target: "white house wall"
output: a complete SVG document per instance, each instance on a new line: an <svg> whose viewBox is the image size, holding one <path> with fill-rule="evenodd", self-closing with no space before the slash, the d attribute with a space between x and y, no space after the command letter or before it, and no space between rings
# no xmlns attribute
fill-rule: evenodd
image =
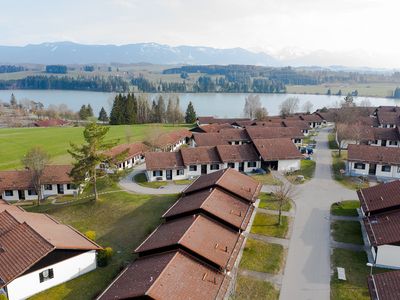
<svg viewBox="0 0 400 300"><path fill-rule="evenodd" d="M93 270L96 269L96 251L92 250L47 267L19 277L7 285L7 291L9 300L21 300L29 297L47 289L70 280ZM38 275L45 270L49 269L53 269L54 278L45 281L41 283Z"/></svg>
<svg viewBox="0 0 400 300"><path fill-rule="evenodd" d="M57 184L52 184L52 189L50 190L45 190L43 184L42 188L42 195L45 197L56 195L58 195ZM2 199L6 201L16 201L21 200L19 197L18 190L13 190L13 195L11 196L6 196L5 191L2 194ZM67 184L63 184L63 188L64 192L62 195L74 195L74 193L78 193L78 189L69 189L67 188ZM30 195L28 194L28 190L24 190L25 200L31 201L32 200L37 200L37 195Z"/></svg>
<svg viewBox="0 0 400 300"><path fill-rule="evenodd" d="M299 170L301 165L300 160L301 159L296 159L294 160L279 160L278 163L278 171L292 171Z"/></svg>
<svg viewBox="0 0 400 300"><path fill-rule="evenodd" d="M382 165L378 164L376 166L376 174L373 176L384 179L399 179L400 177L400 166L392 165L391 167L391 171L389 172L383 172L382 169ZM358 169L354 168L355 162L347 162L347 173L351 176L368 176L369 174L369 163L365 163L365 169Z"/></svg>

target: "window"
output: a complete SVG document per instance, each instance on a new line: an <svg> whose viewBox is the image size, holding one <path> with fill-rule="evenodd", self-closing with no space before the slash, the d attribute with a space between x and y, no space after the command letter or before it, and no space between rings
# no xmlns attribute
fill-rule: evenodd
<svg viewBox="0 0 400 300"><path fill-rule="evenodd" d="M249 167L256 167L256 162L248 162L247 165Z"/></svg>
<svg viewBox="0 0 400 300"><path fill-rule="evenodd" d="M373 144L377 145L378 144L378 140L373 140L372 143Z"/></svg>
<svg viewBox="0 0 400 300"><path fill-rule="evenodd" d="M53 189L51 184L45 184L44 186L44 190L52 190Z"/></svg>
<svg viewBox="0 0 400 300"><path fill-rule="evenodd" d="M69 183L68 185L67 183L67 189L69 190L76 189L76 185L74 184Z"/></svg>
<svg viewBox="0 0 400 300"><path fill-rule="evenodd" d="M301 143L301 139L294 139L294 143Z"/></svg>
<svg viewBox="0 0 400 300"><path fill-rule="evenodd" d="M5 196L13 196L14 194L13 190L5 190Z"/></svg>
<svg viewBox="0 0 400 300"><path fill-rule="evenodd" d="M153 176L163 176L163 171L161 170L156 170L158 171L153 171Z"/></svg>
<svg viewBox="0 0 400 300"><path fill-rule="evenodd" d="M210 169L213 170L219 170L219 164L211 164Z"/></svg>
<svg viewBox="0 0 400 300"><path fill-rule="evenodd" d="M382 165L382 169L381 167L382 172L390 172L391 170L391 166L389 165Z"/></svg>
<svg viewBox="0 0 400 300"><path fill-rule="evenodd" d="M40 273L39 274L39 278L41 283L50 279L54 278L54 276L53 269L49 269L45 270Z"/></svg>
<svg viewBox="0 0 400 300"><path fill-rule="evenodd" d="M37 195L36 191L32 189L29 189L28 192L29 197L30 196L35 195Z"/></svg>
<svg viewBox="0 0 400 300"><path fill-rule="evenodd" d="M400 173L400 166L398 166L397 169L397 173Z"/></svg>
<svg viewBox="0 0 400 300"><path fill-rule="evenodd" d="M389 145L397 145L397 141L389 141Z"/></svg>
<svg viewBox="0 0 400 300"><path fill-rule="evenodd" d="M240 141L235 141L235 145L239 145L240 143Z"/></svg>
<svg viewBox="0 0 400 300"><path fill-rule="evenodd" d="M363 163L355 163L354 166L355 169L360 169L364 170L365 168L365 164Z"/></svg>
<svg viewBox="0 0 400 300"><path fill-rule="evenodd" d="M178 169L177 171L176 169L176 174L179 175L184 175L184 169Z"/></svg>
<svg viewBox="0 0 400 300"><path fill-rule="evenodd" d="M235 163L228 163L227 166L229 168L235 168Z"/></svg>
<svg viewBox="0 0 400 300"><path fill-rule="evenodd" d="M189 171L197 171L197 165L190 165L189 167Z"/></svg>

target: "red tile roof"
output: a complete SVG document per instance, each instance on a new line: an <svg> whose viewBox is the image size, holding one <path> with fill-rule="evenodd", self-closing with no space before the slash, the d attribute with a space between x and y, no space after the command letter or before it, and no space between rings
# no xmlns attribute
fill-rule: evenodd
<svg viewBox="0 0 400 300"><path fill-rule="evenodd" d="M300 159L303 157L297 148L291 140L287 138L276 138L274 139L258 139L253 141L255 147L257 151L264 161L286 160L293 159Z"/></svg>
<svg viewBox="0 0 400 300"><path fill-rule="evenodd" d="M146 169L149 170L153 170L174 169L183 169L184 167L183 161L180 152L147 152L146 154L145 152Z"/></svg>
<svg viewBox="0 0 400 300"><path fill-rule="evenodd" d="M310 129L310 127L307 121L299 120L283 120L283 125L284 123L285 127L299 128L301 130L306 130Z"/></svg>
<svg viewBox="0 0 400 300"><path fill-rule="evenodd" d="M165 218L169 218L181 216L187 214L193 214L201 212L205 212L229 224L234 226L238 229L245 230L248 224L250 215L253 211L253 206L248 202L244 201L233 195L218 188L213 188L204 190L181 197L163 216Z"/></svg>
<svg viewBox="0 0 400 300"><path fill-rule="evenodd" d="M117 145L104 153L107 157L115 158L118 156L118 159L121 161L127 160L139 155L143 155L146 151L148 151L149 147L144 144L140 142L137 143ZM123 153L126 153L120 157L122 153Z"/></svg>
<svg viewBox="0 0 400 300"><path fill-rule="evenodd" d="M193 135L192 134L189 130L185 129L182 129L178 130L161 134L157 140L154 146L158 148L164 148L175 144L179 142L181 139L185 138L189 138Z"/></svg>
<svg viewBox="0 0 400 300"><path fill-rule="evenodd" d="M361 206L365 214L378 212L385 209L396 208L400 207L400 179L392 182L380 184L372 187L362 189L357 191L358 197L360 201Z"/></svg>
<svg viewBox="0 0 400 300"><path fill-rule="evenodd" d="M255 202L257 199L262 186L260 183L249 176L241 173L233 169L229 168L224 170L218 171L205 175L199 177L188 187L182 193L187 194L199 191L205 189L209 189L214 187L218 187L223 189L244 199L251 202Z"/></svg>
<svg viewBox="0 0 400 300"><path fill-rule="evenodd" d="M149 297L152 299L200 300L222 298L226 291L228 277L218 272L187 254L180 251L168 252L141 258L129 265L98 299L103 300L128 299L139 297Z"/></svg>
<svg viewBox="0 0 400 300"><path fill-rule="evenodd" d="M400 270L396 270L398 271L393 271L375 274L368 277L368 285L370 296L372 300L395 300L400 299Z"/></svg>
<svg viewBox="0 0 400 300"><path fill-rule="evenodd" d="M216 123L212 123L214 124L203 125L192 130L195 131L206 133L217 133L221 130L224 129L233 128L231 127L233 126L228 123L221 123L223 124Z"/></svg>
<svg viewBox="0 0 400 300"><path fill-rule="evenodd" d="M348 161L353 161L374 163L396 165L400 165L400 148L394 147L382 147L363 145L357 145L349 144L348 147Z"/></svg>
<svg viewBox="0 0 400 300"><path fill-rule="evenodd" d="M222 162L241 162L258 161L260 160L258 155L253 145L249 144L245 144L243 145L219 145L216 147L220 158Z"/></svg>
<svg viewBox="0 0 400 300"><path fill-rule="evenodd" d="M261 139L284 138L292 138L290 139L299 138L304 138L304 135L299 128L289 127L276 127L278 128L273 127L269 127L251 126L252 127L247 127L246 130L249 136L253 141L253 143L255 139Z"/></svg>
<svg viewBox="0 0 400 300"><path fill-rule="evenodd" d="M221 161L215 147L198 147L194 148L184 148L180 150L181 156L182 154L183 163L186 165L200 164L204 164L221 163Z"/></svg>
<svg viewBox="0 0 400 300"><path fill-rule="evenodd" d="M390 212L374 215L363 219L367 234L370 241L373 246L377 246L387 244L395 244L400 242L400 211L393 211Z"/></svg>
<svg viewBox="0 0 400 300"><path fill-rule="evenodd" d="M220 133L195 133L194 135L193 133L193 138L197 146L208 146L227 145L229 144L227 140L223 139Z"/></svg>
<svg viewBox="0 0 400 300"><path fill-rule="evenodd" d="M10 189L26 189L33 188L32 179L29 170L20 170L16 171L0 171L0 192ZM71 183L72 179L69 174L73 166L65 165L49 165L45 167L42 177L42 184L58 184Z"/></svg>
<svg viewBox="0 0 400 300"><path fill-rule="evenodd" d="M141 253L157 250L177 248L193 253L201 258L213 263L223 270L231 270L235 261L244 238L239 233L227 228L207 217L200 215L189 216L169 221L159 226L135 251Z"/></svg>

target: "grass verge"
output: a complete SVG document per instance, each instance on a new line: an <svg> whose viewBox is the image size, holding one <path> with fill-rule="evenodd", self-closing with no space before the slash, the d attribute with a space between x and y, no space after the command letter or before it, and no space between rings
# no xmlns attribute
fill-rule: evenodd
<svg viewBox="0 0 400 300"><path fill-rule="evenodd" d="M136 174L133 179L136 183L144 187L157 189L168 184L166 181L158 181L148 182L147 179L146 175L143 173L138 173L140 174Z"/></svg>
<svg viewBox="0 0 400 300"><path fill-rule="evenodd" d="M260 241L252 239L248 239L245 246L239 268L260 272L278 274L283 264L284 255L284 251L283 246L276 244L267 243Z"/></svg>
<svg viewBox="0 0 400 300"><path fill-rule="evenodd" d="M362 234L361 230L361 226L359 222L357 221L333 221L331 224L331 234L334 240L338 242L349 243L361 245L363 244Z"/></svg>
<svg viewBox="0 0 400 300"><path fill-rule="evenodd" d="M300 170L299 170L292 172L286 174L286 177L291 183L296 184L303 183L306 181L311 179L314 175L316 166L316 162L312 160L303 160L305 159L301 160L301 166ZM297 176L304 176L304 180L300 181L297 178Z"/></svg>
<svg viewBox="0 0 400 300"><path fill-rule="evenodd" d="M280 180L273 177L272 173L269 173L267 174L251 175L253 179L254 179L265 185L281 185L282 183Z"/></svg>
<svg viewBox="0 0 400 300"><path fill-rule="evenodd" d="M329 133L328 136L328 143L329 149L335 150L333 149L338 149L338 145L336 141L336 138L335 133Z"/></svg>
<svg viewBox="0 0 400 300"><path fill-rule="evenodd" d="M369 187L369 183L361 178L349 176L346 176L342 173L346 170L345 161L343 160L347 159L347 151L343 150L342 151L341 156L339 156L338 151L333 151L332 154L332 166L333 176L335 180L344 186L350 189L357 190L357 189Z"/></svg>
<svg viewBox="0 0 400 300"><path fill-rule="evenodd" d="M279 296L279 292L271 283L252 278L245 276L240 275L237 277L235 294L233 298L235 300L244 300L261 299L278 300Z"/></svg>
<svg viewBox="0 0 400 300"><path fill-rule="evenodd" d="M194 181L192 180L185 179L183 180L174 180L173 183L177 185L188 185L192 183Z"/></svg>
<svg viewBox="0 0 400 300"><path fill-rule="evenodd" d="M288 230L288 221L289 223L288 217L282 215L281 225L278 224L278 216L269 214L261 213L257 213L254 220L251 230L251 233L269 236L273 237L284 238L287 236Z"/></svg>
<svg viewBox="0 0 400 300"><path fill-rule="evenodd" d="M271 210L279 210L279 201L275 200L274 195L270 193L260 193L259 198L260 199L259 208L261 208ZM285 211L290 211L291 207L291 203L289 202L287 202L283 205L282 210Z"/></svg>
<svg viewBox="0 0 400 300"><path fill-rule="evenodd" d="M105 267L99 267L94 271L45 291L32 297L31 299L78 299L93 299L105 288L126 264L134 259L132 252L160 222L160 217L173 203L177 199L176 195L155 196L130 194L125 192L116 192L99 196L99 201L91 201L87 199L82 199L70 204L60 205L53 205L49 203L31 207L26 209L33 212L44 212L54 217L61 222L72 226L83 233L90 230L95 231L97 237L96 242L105 247L109 246L113 248L114 254L110 264ZM112 189L117 187L113 185L106 189ZM99 191L104 191L101 184Z"/></svg>
<svg viewBox="0 0 400 300"><path fill-rule="evenodd" d="M342 249L333 249L331 257L331 265L333 270L331 280L331 299L340 300L369 300L370 298L367 286L367 278L371 269L366 266L367 260L366 252L358 252ZM346 281L339 280L337 276L337 267L341 267L345 268L346 277ZM374 268L374 273L383 272L383 269Z"/></svg>
<svg viewBox="0 0 400 300"><path fill-rule="evenodd" d="M343 201L332 204L331 209L331 213L332 215L341 216L358 216L357 210L360 206L360 202L357 200L345 200L347 201Z"/></svg>

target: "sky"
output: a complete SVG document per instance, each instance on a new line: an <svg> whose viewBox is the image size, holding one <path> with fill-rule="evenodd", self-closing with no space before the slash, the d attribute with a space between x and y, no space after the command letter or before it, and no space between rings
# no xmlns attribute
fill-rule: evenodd
<svg viewBox="0 0 400 300"><path fill-rule="evenodd" d="M143 42L154 42L171 45L192 45L222 48L240 47L254 51L262 51L288 61L295 61L299 56L310 63L330 65L336 64L391 68L400 66L400 41L398 37L400 1L396 0L232 0L58 0L20 0L16 1L0 0L0 45L21 45L60 41L70 41L88 44L125 44Z"/></svg>

